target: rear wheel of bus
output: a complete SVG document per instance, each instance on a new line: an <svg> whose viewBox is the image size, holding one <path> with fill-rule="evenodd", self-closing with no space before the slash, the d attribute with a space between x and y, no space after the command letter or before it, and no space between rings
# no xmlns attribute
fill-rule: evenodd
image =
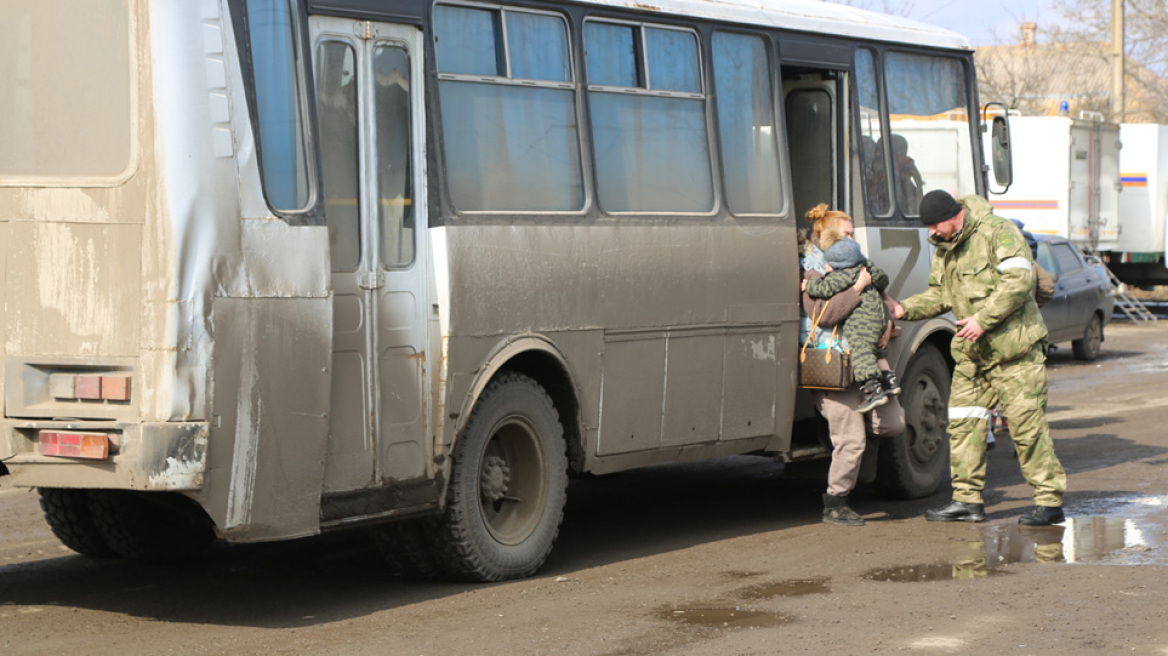
<svg viewBox="0 0 1168 656"><path fill-rule="evenodd" d="M561 420L547 391L529 376L506 372L487 387L472 413L455 448L445 513L437 521L435 536L442 567L451 578L476 581L494 581L529 576L536 572L550 553L563 516L567 487L567 460Z"/></svg>
<svg viewBox="0 0 1168 656"><path fill-rule="evenodd" d="M906 427L902 434L881 441L878 464L878 485L885 492L897 498L920 498L934 493L948 470L948 438L946 430L948 418L948 401L951 382L951 373L944 358L935 346L924 344L910 362L903 379L901 401L904 407Z"/></svg>
<svg viewBox="0 0 1168 656"><path fill-rule="evenodd" d="M95 522L89 507L89 495L87 490L73 489L39 488L40 504L46 520L55 536L67 547L83 555L96 558L107 558L116 557L117 553L111 548L102 535Z"/></svg>
<svg viewBox="0 0 1168 656"><path fill-rule="evenodd" d="M156 562L171 562L189 559L201 552L215 539L214 525L202 509L192 500L176 493L117 490L90 490L89 495L89 506L94 523L107 544L117 555L137 560Z"/></svg>

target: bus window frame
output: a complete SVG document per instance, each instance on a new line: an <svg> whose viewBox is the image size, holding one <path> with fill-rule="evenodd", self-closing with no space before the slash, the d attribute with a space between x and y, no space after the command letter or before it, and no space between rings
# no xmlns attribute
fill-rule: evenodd
<svg viewBox="0 0 1168 656"><path fill-rule="evenodd" d="M294 66L299 87L296 95L304 121L302 135L306 167L307 201L304 207L296 210L276 209L268 198L268 192L263 173L263 155L262 138L260 132L253 58L246 0L238 0L229 3L244 85L248 116L255 147L256 166L265 205L272 214L292 226L327 226L322 189L321 155L318 142L318 119L316 109L316 92L313 71L312 45L308 28L307 4L293 0L283 0L290 3L296 60Z"/></svg>
<svg viewBox="0 0 1168 656"><path fill-rule="evenodd" d="M430 225L438 225L458 216L477 217L553 216L558 217L585 217L596 206L591 169L591 141L582 134L590 125L589 115L583 108L584 99L580 89L581 72L577 66L573 22L567 12L518 5L478 2L471 0L440 0L431 4L428 17L430 28L426 35L424 46L427 70L432 68L434 84L426 89L427 95L428 129L439 137L434 150L442 160L440 194L446 209L445 216L441 218L436 214L431 218ZM446 172L446 136L441 109L441 81L447 81L533 88L546 88L572 91L577 125L576 135L583 195L581 208L570 210L469 210L461 208L455 203L450 191L450 180ZM503 76L449 73L440 72L437 62L437 45L433 28L435 11L440 6L464 7L499 12L501 44L503 52ZM510 77L511 63L505 15L509 12L541 15L557 18L564 24L570 80L565 82Z"/></svg>
<svg viewBox="0 0 1168 656"><path fill-rule="evenodd" d="M718 170L715 176L715 184L721 205L725 207L727 214L736 218L756 220L789 220L792 214L793 198L787 151L785 100L783 96L779 49L774 33L737 29L719 24L711 24L708 46L710 50L709 74L711 82L716 90L717 72L713 58L713 39L718 33L758 38L762 40L768 61L771 96L772 117L775 121L773 138L776 154L780 191L780 207L777 213L735 213L724 196L726 189L723 142L721 133L720 112L717 100L709 104L712 114L710 119L716 133L713 137L717 150L714 160Z"/></svg>
<svg viewBox="0 0 1168 656"><path fill-rule="evenodd" d="M710 55L710 42L704 38L701 27L691 24L675 24L609 16L600 12L588 13L580 22L581 46L579 54L582 60L586 57L583 36L588 23L594 22L638 27L639 35L635 44L638 58L638 70L644 77L644 82L650 86L644 31L646 27L690 33L695 39L699 80L702 90L701 94L670 91L658 91L645 87L629 87L591 84L587 79L587 66L585 65L580 85L587 108L584 125L589 132L587 149L593 182L599 183L595 177L599 168L593 148L592 129L591 92L664 98L699 100L703 102L707 149L712 195L711 210L698 212L663 210L613 210L604 208L596 194L596 205L602 215L616 217L645 216L649 217L716 218L723 213L724 200L722 194L721 140L718 134L719 129L713 114L716 109L711 97L710 84L712 80L706 60ZM717 25L714 20L700 23L713 30Z"/></svg>
<svg viewBox="0 0 1168 656"><path fill-rule="evenodd" d="M851 73L853 82L849 101L852 105L854 114L857 118L861 115L857 67L855 63L856 54L865 49L871 53L875 80L878 105L877 110L881 131L881 139L878 143L879 154L884 164L885 172L891 171L890 151L887 136L889 132L889 115L884 83L884 53L873 44L859 43L854 47ZM898 206L893 192L891 175L886 175L885 184L887 207L883 213L868 215L865 194L867 181L861 164L860 177L861 184L860 201L856 206L863 209L865 218L885 223L898 220ZM860 120L855 120L857 154L862 158L859 148L859 144L862 138ZM903 214L899 219L904 220Z"/></svg>
<svg viewBox="0 0 1168 656"><path fill-rule="evenodd" d="M962 70L962 78L967 98L967 121L969 125L971 162L975 194L984 197L986 193L985 182L986 172L982 170L983 152L980 136L980 126L977 122L978 110L976 81L970 73L977 69L973 66L972 51L965 52L935 48L916 47L872 41L864 41L855 43L854 51L867 47L875 56L874 64L877 71L881 122L885 135L891 135L890 112L888 106L885 66L885 58L890 52L918 56L947 58L959 63ZM909 226L920 227L920 217L905 215L890 188L889 206L891 210L889 214L870 217L884 227ZM891 151L888 143L882 148L886 166L891 166ZM859 111L859 95L853 89L851 102L855 112ZM858 123L853 138L858 139L860 135ZM854 74L855 66L854 55L850 70Z"/></svg>

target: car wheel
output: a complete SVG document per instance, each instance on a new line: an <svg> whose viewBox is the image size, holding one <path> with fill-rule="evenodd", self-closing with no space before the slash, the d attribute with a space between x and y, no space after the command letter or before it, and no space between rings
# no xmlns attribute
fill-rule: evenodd
<svg viewBox="0 0 1168 656"><path fill-rule="evenodd" d="M1103 330L1101 318L1096 314L1092 318L1086 329L1083 338L1072 341L1072 347L1075 358L1084 361L1091 361L1097 358L1101 350L1101 344L1103 340Z"/></svg>

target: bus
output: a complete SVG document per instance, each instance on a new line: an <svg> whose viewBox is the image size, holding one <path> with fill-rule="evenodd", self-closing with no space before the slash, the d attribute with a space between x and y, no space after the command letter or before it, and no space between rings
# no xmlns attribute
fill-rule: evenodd
<svg viewBox="0 0 1168 656"><path fill-rule="evenodd" d="M2 271L0 471L15 486L37 488L48 523L62 543L84 555L159 560L189 559L215 539L238 542L281 540L358 527L372 532L391 566L402 573L481 581L530 576L548 557L563 517L570 476L744 454L773 458L792 470L824 463L831 446L798 379L799 233L805 211L821 201L853 214L865 252L889 272L895 297L924 289L931 251L910 188L984 194L987 188L972 52L965 37L908 20L810 0L508 0L505 4L456 0L89 0L41 0L0 5L0 265ZM904 383L905 434L870 444L864 476L895 496L931 495L946 473L950 321L903 323L891 357ZM897 130L941 117L957 128L914 153Z"/></svg>

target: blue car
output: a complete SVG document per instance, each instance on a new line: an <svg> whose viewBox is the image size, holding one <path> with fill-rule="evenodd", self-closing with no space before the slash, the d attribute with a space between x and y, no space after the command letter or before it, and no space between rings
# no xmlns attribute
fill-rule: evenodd
<svg viewBox="0 0 1168 656"><path fill-rule="evenodd" d="M1096 257L1082 255L1067 239L1058 236L1036 235L1037 243L1036 261L1055 279L1054 298L1040 310L1049 332L1049 339L1051 345L1071 340L1074 356L1080 360L1090 361L1098 357L1104 337L1104 328L1110 320L1115 303L1108 274L1103 265Z"/></svg>

